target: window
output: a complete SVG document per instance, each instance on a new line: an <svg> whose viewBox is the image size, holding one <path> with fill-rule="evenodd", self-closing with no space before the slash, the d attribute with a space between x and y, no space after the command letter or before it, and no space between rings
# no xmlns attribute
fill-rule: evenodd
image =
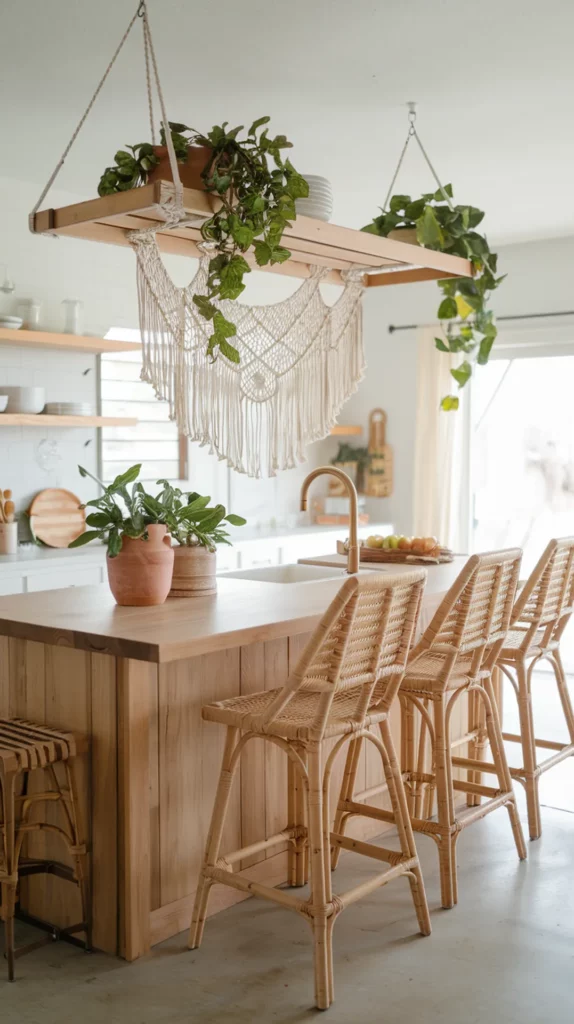
<svg viewBox="0 0 574 1024"><path fill-rule="evenodd" d="M139 424L132 426L104 427L101 432L101 468L103 481L108 482L135 463L142 463L140 479L148 483L164 477L174 481L186 478L186 443L181 444L176 424L169 419L169 407L166 402L158 401L152 386L140 380L141 366L141 350L122 352L101 355L101 410L103 416L136 417ZM139 342L139 331L113 327L106 336L117 340Z"/></svg>

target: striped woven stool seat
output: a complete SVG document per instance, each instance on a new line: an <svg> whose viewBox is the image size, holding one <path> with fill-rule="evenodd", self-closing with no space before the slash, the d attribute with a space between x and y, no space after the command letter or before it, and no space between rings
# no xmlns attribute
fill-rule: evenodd
<svg viewBox="0 0 574 1024"><path fill-rule="evenodd" d="M248 730L291 739L309 740L312 725L318 713L323 693L302 690L294 694L287 705L274 720L261 729L257 724L262 714L283 690L279 688L230 699L205 706L202 711L204 719ZM325 737L342 736L355 731L356 711L360 688L353 687L336 693L332 699L324 733ZM366 728L385 719L388 713L385 705L379 712L371 707L361 727ZM377 699L383 701L387 689L386 681L377 684Z"/></svg>
<svg viewBox="0 0 574 1024"><path fill-rule="evenodd" d="M460 657L453 669L445 685L442 677L443 673L444 659L441 655L436 655L429 653L420 657L410 665L401 685L401 691L419 691L432 693L436 687L438 691L458 689L463 686L469 686L474 682L487 678L490 674L486 669L472 673L472 655Z"/></svg>
<svg viewBox="0 0 574 1024"><path fill-rule="evenodd" d="M546 630L541 628L532 636L530 630L523 628L510 629L505 641L499 659L501 661L535 657L541 654L542 650L554 651L558 648L560 642L553 640L545 641Z"/></svg>
<svg viewBox="0 0 574 1024"><path fill-rule="evenodd" d="M12 720L0 719L0 771L9 772L28 771L74 757L77 752L75 736L19 719Z"/></svg>

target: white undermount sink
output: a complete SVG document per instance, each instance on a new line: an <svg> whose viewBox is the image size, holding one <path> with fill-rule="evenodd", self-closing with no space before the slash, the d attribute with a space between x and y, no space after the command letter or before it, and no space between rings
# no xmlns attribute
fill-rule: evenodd
<svg viewBox="0 0 574 1024"><path fill-rule="evenodd" d="M337 578L342 579L347 576L346 569L334 567L294 563L288 564L231 571L218 574L224 577L285 584L293 583L312 582Z"/></svg>

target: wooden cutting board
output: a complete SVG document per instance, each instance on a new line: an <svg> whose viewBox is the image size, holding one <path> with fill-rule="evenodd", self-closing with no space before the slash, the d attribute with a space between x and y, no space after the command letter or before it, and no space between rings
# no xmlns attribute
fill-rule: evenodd
<svg viewBox="0 0 574 1024"><path fill-rule="evenodd" d="M386 497L391 495L393 486L393 461L392 448L386 444L386 430L387 416L383 409L378 408L372 411L369 418L369 441L368 450L370 458L365 480L365 495L372 497Z"/></svg>
<svg viewBox="0 0 574 1024"><path fill-rule="evenodd" d="M64 489L51 488L40 491L33 500L28 511L32 531L34 536L48 546L55 548L66 548L74 539L85 531L85 522L86 514L85 509L78 508L81 502L77 496Z"/></svg>

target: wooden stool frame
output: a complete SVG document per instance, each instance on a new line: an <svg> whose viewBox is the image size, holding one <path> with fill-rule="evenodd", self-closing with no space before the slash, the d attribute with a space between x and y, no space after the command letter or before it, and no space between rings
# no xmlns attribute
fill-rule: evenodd
<svg viewBox="0 0 574 1024"><path fill-rule="evenodd" d="M79 932L85 932L85 949L91 949L90 905L86 847L83 841L74 771L71 761L77 752L75 736L19 720L2 720L0 724L0 887L2 895L1 916L4 920L5 946L9 980L14 981L16 958L58 937L72 937ZM22 916L51 934L46 938L16 949L14 932L17 892L20 879L41 873L57 875L76 884L81 892L82 922L63 929L55 928L42 921ZM58 836L67 847L74 864L73 868L53 860L21 856L25 839L34 833L49 833ZM62 825L32 819L32 813L37 805L55 804L62 810ZM44 771L52 785L41 792L27 793L27 780L34 771ZM65 776L65 786L61 783L56 770L56 763L62 763ZM18 781L23 781L22 792L17 794Z"/></svg>
<svg viewBox="0 0 574 1024"><path fill-rule="evenodd" d="M511 775L524 786L526 793L530 839L534 840L540 837L542 829L540 816L539 781L541 775L566 758L574 755L574 710L568 690L565 672L560 653L560 642L574 607L574 536L550 541L529 578L519 593L512 615L508 643L502 648L498 661L499 667L511 683L517 699L520 721L520 734L502 732L504 741L520 744L522 749L522 766L510 769ZM532 679L534 669L543 658L552 666L570 739L568 743L538 738L535 733L532 706ZM536 747L554 752L543 761L538 761Z"/></svg>
<svg viewBox="0 0 574 1024"><path fill-rule="evenodd" d="M388 713L403 675L426 575L420 570L397 577L375 574L370 577L351 577L333 600L283 689L227 700L204 708L203 718L227 723L227 737L202 872L196 894L189 944L192 949L201 944L210 889L217 882L268 899L305 917L312 929L314 944L315 998L318 1008L327 1009L334 997L332 946L333 925L344 908L388 882L405 875L408 880L421 934L430 935L430 918L401 775L388 722ZM257 736L277 745L288 756L288 804L290 820L283 831L220 857L220 848L232 782L246 744ZM390 818L398 830L401 848L399 852L349 838L329 825L329 792L334 760L348 743L352 751L365 741L373 743L381 755L392 807ZM307 900L257 882L233 868L250 855L273 848L289 841L289 883L301 887L310 877L310 894ZM332 850L348 849L388 865L384 871L342 894L333 894L331 878ZM347 703L348 720L333 714L337 698ZM323 740L337 737L336 743L325 758ZM368 731L371 724L379 724L380 736Z"/></svg>
<svg viewBox="0 0 574 1024"><path fill-rule="evenodd" d="M410 653L408 666L399 691L402 712L401 753L403 777L412 829L435 839L439 854L442 907L452 908L458 900L456 845L462 829L502 806L507 806L514 838L520 860L527 856L511 778L504 751L492 673L506 635L518 579L521 551L513 550L471 557L437 610L422 637ZM343 829L349 815L362 813L390 823L390 812L358 803L352 796L360 749L349 754L335 826ZM469 731L455 743L472 745L467 758L453 756L450 729L452 713L461 694L469 694ZM454 795L458 790L467 794L468 810L456 813ZM482 771L495 772L498 783L497 788L482 785ZM467 769L468 781L453 780L454 766ZM432 771L425 771L427 735L432 749ZM494 764L483 761L483 751L490 741ZM438 798L438 820L431 820L435 790ZM415 718L417 711L420 718L419 740L415 746Z"/></svg>

